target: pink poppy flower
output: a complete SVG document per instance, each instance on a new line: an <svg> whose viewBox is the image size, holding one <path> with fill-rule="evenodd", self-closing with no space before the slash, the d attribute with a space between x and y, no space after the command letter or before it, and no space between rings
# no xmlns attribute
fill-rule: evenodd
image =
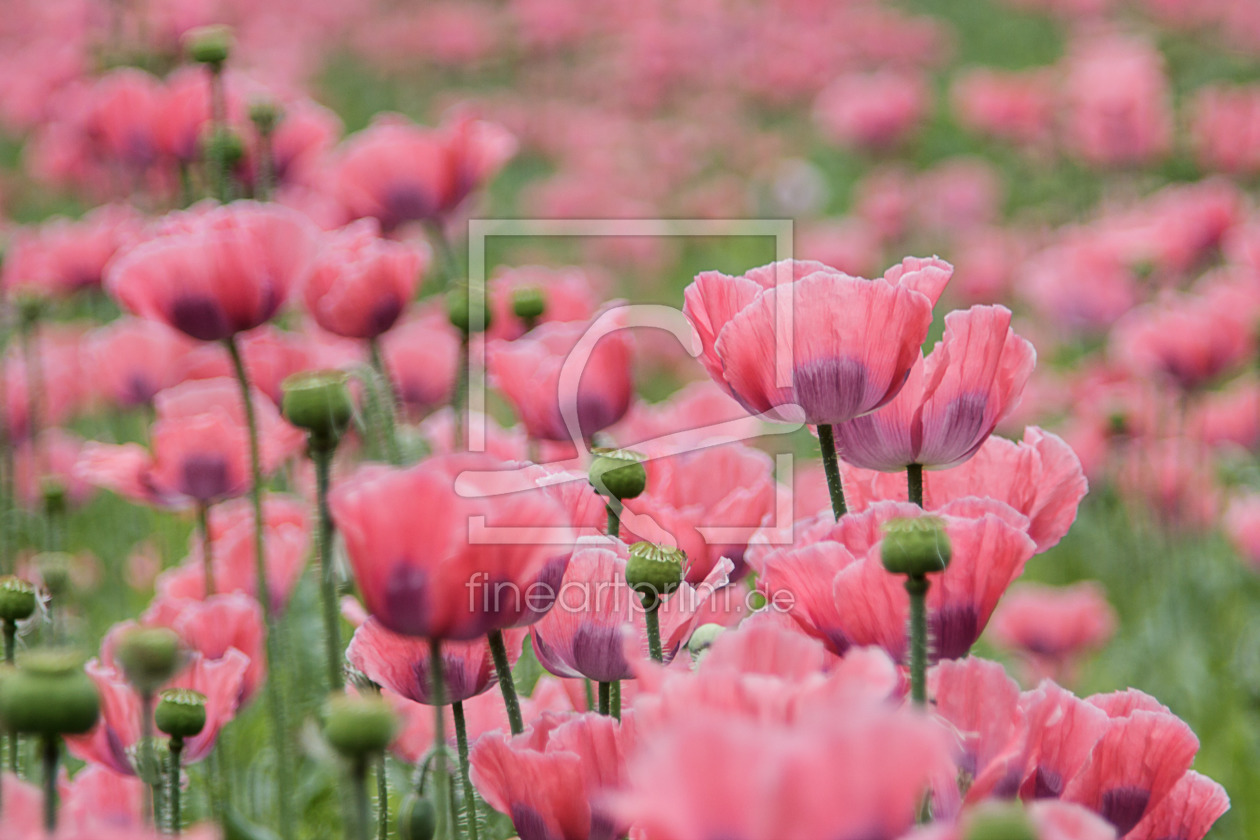
<svg viewBox="0 0 1260 840"><path fill-rule="evenodd" d="M415 315L386 332L382 338L382 354L396 395L410 414L419 417L449 403L455 387L458 365L467 361L463 356L460 336L443 311L437 308L419 306Z"/></svg>
<svg viewBox="0 0 1260 840"><path fill-rule="evenodd" d="M163 153L178 162L187 165L196 162L201 156L203 138L212 116L210 89L204 68L197 66L185 66L174 70L166 80L166 88L162 105L162 118L156 122L156 139ZM247 123L246 104L241 92L240 79L229 70L224 77L226 116L228 124L239 129Z"/></svg>
<svg viewBox="0 0 1260 840"><path fill-rule="evenodd" d="M1127 499L1144 504L1159 512L1161 524L1174 528L1206 528L1216 521L1223 505L1223 492L1208 449L1187 437L1135 441L1117 454L1124 459L1119 466L1118 485L1121 492Z"/></svg>
<svg viewBox="0 0 1260 840"><path fill-rule="evenodd" d="M334 488L330 504L338 531L343 535L352 567L368 609L386 628L405 635L455 641L475 639L490 630L538 619L534 608L551 604L527 603L527 589L545 573L563 566L555 561L570 537L565 515L557 503L539 490L491 496L503 483L494 475L507 465L487 455L449 455L435 457L409 469L366 468Z"/></svg>
<svg viewBox="0 0 1260 840"><path fill-rule="evenodd" d="M218 207L203 207L171 214L159 222L157 235L120 255L110 266L104 286L127 309L140 316L163 322L200 341L218 341L261 325L275 315L293 289L305 278L314 244L313 226L302 216L281 206L242 201Z"/></svg>
<svg viewBox="0 0 1260 840"><path fill-rule="evenodd" d="M958 742L957 764L960 771L972 780L991 774L1001 763L1012 746L1026 736L1026 716L1020 708L1020 690L1018 684L1008 676L1000 664L972 657L959 660L939 662L928 674L929 696L933 698L933 710L954 729Z"/></svg>
<svg viewBox="0 0 1260 840"><path fill-rule="evenodd" d="M325 235L304 288L304 299L307 309L320 327L334 334L350 338L375 339L395 325L412 298L429 261L429 249L381 239L375 221L363 220Z"/></svg>
<svg viewBox="0 0 1260 840"><path fill-rule="evenodd" d="M95 397L94 384L89 380L83 367L82 332L77 325L61 324L45 324L38 330L29 358L14 345L1 358L6 390L5 412L10 440L24 440L48 427L63 424L79 412L90 406Z"/></svg>
<svg viewBox="0 0 1260 840"><path fill-rule="evenodd" d="M633 448L655 439L668 437L669 441L681 445L696 445L724 438L740 440L756 437L764 430L760 421L752 417L723 389L710 380L691 382L659 403L635 402L622 420L608 431L621 447Z"/></svg>
<svg viewBox="0 0 1260 840"><path fill-rule="evenodd" d="M700 274L685 292L684 310L700 340L703 362L711 377L730 392L751 414L769 413L778 420L838 424L877 409L895 397L914 363L931 321L931 310L953 270L943 261L908 259L874 281L851 277L816 263L796 261L776 263L753 270L738 278L711 271ZM791 382L780 384L776 374L776 347L789 355ZM789 305L791 309L793 335L790 340L779 327Z"/></svg>
<svg viewBox="0 0 1260 840"><path fill-rule="evenodd" d="M282 403L282 381L292 374L308 370L345 367L358 361L340 348L320 348L317 335L282 330L271 324L265 324L239 337L238 342L250 383L269 398L278 408ZM193 348L183 359L182 376L184 380L201 380L235 376L230 356L224 347L216 344L202 344Z"/></svg>
<svg viewBox="0 0 1260 840"><path fill-rule="evenodd" d="M0 282L12 293L42 296L61 296L101 286L106 266L118 251L130 245L139 235L142 220L135 211L122 205L105 205L88 212L80 221L59 218L43 223L37 228L19 231L14 234L7 250Z"/></svg>
<svg viewBox="0 0 1260 840"><path fill-rule="evenodd" d="M1000 306L979 306L946 315L944 338L927 357L918 360L898 395L880 410L835 426L837 450L845 461L863 468L896 471L914 463L930 467L950 467L972 457L998 424L1013 409L1036 361L1033 346L1010 330L1010 311Z"/></svg>
<svg viewBox="0 0 1260 840"><path fill-rule="evenodd" d="M1224 788L1214 781L1194 771L1187 771L1176 783L1171 790L1126 836L1127 840L1162 840L1167 837L1182 840L1203 840L1214 823L1230 808L1230 800Z"/></svg>
<svg viewBox="0 0 1260 840"><path fill-rule="evenodd" d="M1072 50L1066 60L1066 140L1070 149L1088 163L1102 166L1133 165L1151 162L1166 154L1171 143L1173 126L1169 91L1161 54L1155 46L1143 40L1118 35L1085 38Z"/></svg>
<svg viewBox="0 0 1260 840"><path fill-rule="evenodd" d="M1226 534L1242 558L1254 567L1260 567L1260 495L1250 494L1234 499L1227 509L1224 522Z"/></svg>
<svg viewBox="0 0 1260 840"><path fill-rule="evenodd" d="M510 817L518 833L525 837L552 838L559 840L612 840L625 834L630 821L611 819L591 805L603 793L619 787L625 779L627 757L635 746L635 729L632 716L627 715L619 722L605 715L590 713L566 717L547 715L522 734L509 739L498 733L489 733L479 738L470 755L472 783L490 806Z"/></svg>
<svg viewBox="0 0 1260 840"><path fill-rule="evenodd" d="M86 340L87 367L90 375L105 398L122 409L150 403L158 392L176 385L181 379L185 357L195 344L182 334L161 323L134 318L124 317L89 334Z"/></svg>
<svg viewBox="0 0 1260 840"><path fill-rule="evenodd" d="M499 125L462 116L435 129L417 126L397 115L377 116L372 125L344 140L334 170L334 191L348 218L375 217L387 233L406 221L437 221L453 212L468 195L496 173L515 152L516 140Z"/></svg>
<svg viewBox="0 0 1260 840"><path fill-rule="evenodd" d="M312 538L305 506L300 501L272 493L264 501L263 515L268 584L273 612L283 613L306 565ZM258 597L252 508L242 499L211 510L210 525L213 579L215 593L243 593L253 598ZM200 540L193 540L191 553L184 563L162 573L156 582L157 593L165 597L202 600L206 599L203 548Z"/></svg>
<svg viewBox="0 0 1260 840"><path fill-rule="evenodd" d="M241 682L241 693L238 706L246 705L263 681L266 673L263 620L260 606L256 600L241 592L209 596L203 600L158 595L140 619L142 625L167 627L177 633L186 647L211 662L223 659L230 650L236 650L248 656L249 663Z"/></svg>
<svg viewBox="0 0 1260 840"><path fill-rule="evenodd" d="M1027 146L1045 147L1052 141L1055 113L1055 94L1050 74L1040 71L1014 73L978 69L965 72L956 77L951 88L951 98L956 118L965 129Z"/></svg>
<svg viewBox="0 0 1260 840"><path fill-rule="evenodd" d="M134 754L142 734L140 697L110 660L108 653L103 647L102 657L88 662L86 669L101 696L101 717L95 727L84 735L66 737L67 749L77 757L124 775L135 775ZM232 720L238 707L243 676L248 666L248 656L231 648L222 659L212 662L195 653L190 655L188 666L165 686L191 689L206 695L207 722L201 733L186 740L181 759L184 764L196 763L206 757L213 748L222 727Z"/></svg>
<svg viewBox="0 0 1260 840"><path fill-rule="evenodd" d="M1234 87L1207 85L1195 91L1191 103L1191 134L1196 158L1201 166L1214 171L1239 174L1253 173L1260 169L1260 92L1256 86Z"/></svg>
<svg viewBox="0 0 1260 840"><path fill-rule="evenodd" d="M356 629L346 652L346 658L351 665L379 686L416 703L431 705L430 671L431 661L430 642L424 639L399 635L388 630L375 618L370 617ZM469 641L447 642L442 645L444 697L445 703L462 702L481 694L498 683L487 638L483 637ZM510 662L514 664L520 653L525 630L516 630L505 634L506 646Z"/></svg>
<svg viewBox="0 0 1260 840"><path fill-rule="evenodd" d="M77 472L83 479L137 501L161 507L175 508L195 504L210 504L245 493L250 485L248 438L239 386L228 378L185 383L159 393L154 399L156 418L151 431L151 453L138 444L113 445L93 442L85 446ZM268 474L296 452L303 443L303 434L283 421L274 405L257 393L252 396L259 425L263 470Z"/></svg>
<svg viewBox="0 0 1260 840"><path fill-rule="evenodd" d="M617 423L627 413L633 394L630 345L623 332L595 335L588 322L547 322L514 341L492 341L487 346L488 371L493 385L504 395L531 436L537 440L572 441L575 432L588 442L595 433ZM576 426L572 433L566 423L566 412L572 413ZM562 370L572 378L573 382L562 382Z"/></svg>
<svg viewBox="0 0 1260 840"><path fill-rule="evenodd" d="M994 643L1019 654L1029 665L1031 682L1050 677L1061 683L1070 683L1076 660L1088 652L1104 645L1115 631L1116 617L1100 587L1088 580L1065 587L1049 587L1033 584L1021 584L1012 589L994 613L991 623L991 635Z"/></svg>
<svg viewBox="0 0 1260 840"><path fill-rule="evenodd" d="M487 333L487 338L511 340L519 337L528 331L525 322L515 314L513 297L519 290L531 290L540 294L544 303L544 310L537 322L589 320L597 310L601 294L610 282L594 269L576 266L557 268L538 266L522 266L497 270L491 280L488 291L491 319Z"/></svg>
<svg viewBox="0 0 1260 840"><path fill-rule="evenodd" d="M891 70L842 76L822 91L815 106L815 117L825 135L839 144L869 149L885 148L899 144L916 128L928 109L929 103L925 82L920 76Z"/></svg>
<svg viewBox="0 0 1260 840"><path fill-rule="evenodd" d="M646 660L647 639L640 598L625 584L625 544L603 541L578 547L570 559L554 606L534 627L531 636L535 653L541 665L556 676L608 682L633 678L632 660L627 658L628 640L636 642ZM666 662L672 661L694 631L700 606L726 583L731 567L729 560L716 565L708 576L695 586L684 583L658 607L662 650Z"/></svg>
<svg viewBox="0 0 1260 840"><path fill-rule="evenodd" d="M35 441L20 442L13 450L13 478L17 500L29 510L38 510L43 506L45 490L50 486L59 487L65 494L66 501L73 507L86 502L96 489L89 483L83 480L78 473L78 465L86 443L73 433L54 427L43 431Z"/></svg>
<svg viewBox="0 0 1260 840"><path fill-rule="evenodd" d="M1239 307L1231 296L1177 294L1164 297L1159 302L1136 309L1115 327L1110 341L1118 359L1140 374L1161 375L1184 390L1195 390L1239 367L1254 355L1256 343L1246 307Z"/></svg>
<svg viewBox="0 0 1260 840"><path fill-rule="evenodd" d="M639 728L639 741L626 769L623 791L609 797L608 811L653 838L677 840L700 837L738 837L747 840L830 840L837 837L897 837L912 828L931 781L954 773L943 732L935 723L916 713L868 707L831 715L817 713L786 724L704 715L700 709L662 729Z"/></svg>
<svg viewBox="0 0 1260 840"><path fill-rule="evenodd" d="M675 544L687 554L686 580L696 585L703 581L724 557L734 562L733 579L741 578L745 570L743 558L749 537L767 517L773 517L781 494L774 478L774 462L766 453L745 445L733 443L715 446L708 446L666 457L651 457L653 446L643 447L650 458L645 464L648 478L646 493L625 503L623 522L625 533L637 539Z"/></svg>
<svg viewBox="0 0 1260 840"><path fill-rule="evenodd" d="M90 764L68 779L63 772L57 784L58 808L58 827L53 837L57 840L87 840L92 837L107 840L157 840L159 833L145 831L143 820L146 786L133 775L121 775L102 765ZM11 840L44 837L43 794L39 787L6 771L3 776L0 803L4 817L0 838ZM193 829L204 840L203 832Z"/></svg>

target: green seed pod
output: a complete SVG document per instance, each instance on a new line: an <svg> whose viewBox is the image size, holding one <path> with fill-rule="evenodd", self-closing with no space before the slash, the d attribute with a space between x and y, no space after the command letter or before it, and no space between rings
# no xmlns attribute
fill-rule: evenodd
<svg viewBox="0 0 1260 840"><path fill-rule="evenodd" d="M206 697L199 692L176 688L162 691L155 709L155 723L158 730L172 737L181 739L193 737L201 733L206 723Z"/></svg>
<svg viewBox="0 0 1260 840"><path fill-rule="evenodd" d="M229 57L233 41L232 31L229 27L221 25L208 25L189 30L183 37L184 46L189 58L198 63L221 67Z"/></svg>
<svg viewBox="0 0 1260 840"><path fill-rule="evenodd" d="M100 708L99 696L95 685L82 669L82 659L76 652L64 650L31 651L24 659L20 668L10 672L0 681L0 716L9 728L20 733L47 736L82 734L91 729L98 719Z"/></svg>
<svg viewBox="0 0 1260 840"><path fill-rule="evenodd" d="M698 656L708 649L725 630L724 626L714 623L707 623L697 628L693 633L688 643L689 652L694 656Z"/></svg>
<svg viewBox="0 0 1260 840"><path fill-rule="evenodd" d="M31 616L37 607L37 599L35 587L28 582L14 576L0 577L0 620L9 621L21 621Z"/></svg>
<svg viewBox="0 0 1260 840"><path fill-rule="evenodd" d="M987 802L974 809L963 836L965 840L1037 840L1038 835L1026 814L1023 805L1017 802Z"/></svg>
<svg viewBox="0 0 1260 840"><path fill-rule="evenodd" d="M512 291L511 300L514 314L526 322L535 322L542 317L546 309L546 300L543 291L535 287L521 287Z"/></svg>
<svg viewBox="0 0 1260 840"><path fill-rule="evenodd" d="M354 759L361 758L384 750L394 738L399 724L397 715L385 699L375 695L336 695L330 699L324 730L325 739L343 756Z"/></svg>
<svg viewBox="0 0 1260 840"><path fill-rule="evenodd" d="M596 457L589 466L588 476L591 484L599 494L620 500L634 499L645 490L647 477L642 454L627 450L595 449Z"/></svg>
<svg viewBox="0 0 1260 840"><path fill-rule="evenodd" d="M475 331L484 331L490 327L492 316L485 294L480 292L474 294L467 286L461 286L451 290L446 296L447 312L450 323L466 335ZM482 308L483 318L481 325L475 327L471 322L471 306L478 302Z"/></svg>
<svg viewBox="0 0 1260 840"><path fill-rule="evenodd" d="M282 113L280 107L273 100L259 100L250 104L249 115L251 121L259 133L264 136L272 133L279 121Z"/></svg>
<svg viewBox="0 0 1260 840"><path fill-rule="evenodd" d="M183 663L183 652L179 636L169 629L160 627L133 627L124 632L117 646L115 657L129 682L142 694L155 692L176 674Z"/></svg>
<svg viewBox="0 0 1260 840"><path fill-rule="evenodd" d="M69 591L71 582L71 569L75 561L74 556L64 552L44 552L37 555L34 559L34 564L38 568L44 587L52 598L58 600Z"/></svg>
<svg viewBox="0 0 1260 840"><path fill-rule="evenodd" d="M311 449L326 451L334 449L353 417L354 406L348 386L348 375L339 371L307 371L287 377L281 384L283 416L292 424L309 432Z"/></svg>
<svg viewBox="0 0 1260 840"><path fill-rule="evenodd" d="M432 840L436 832L436 811L429 799L412 793L407 796L400 806L398 816L398 833L401 840Z"/></svg>
<svg viewBox="0 0 1260 840"><path fill-rule="evenodd" d="M46 476L41 481L41 491L44 510L51 517L64 515L68 509L67 491L63 482L55 476Z"/></svg>
<svg viewBox="0 0 1260 840"><path fill-rule="evenodd" d="M948 565L951 557L951 546L942 521L932 515L891 520L885 524L881 555L884 566L890 573L917 576L943 571Z"/></svg>
<svg viewBox="0 0 1260 840"><path fill-rule="evenodd" d="M625 573L627 583L639 595L645 609L656 607L660 600L677 589L681 582L686 556L682 550L645 542L638 542L630 546Z"/></svg>
<svg viewBox="0 0 1260 840"><path fill-rule="evenodd" d="M207 134L203 139L203 154L206 160L219 165L225 169L230 170L239 165L245 157L246 150L242 137L236 132L229 128L224 128Z"/></svg>

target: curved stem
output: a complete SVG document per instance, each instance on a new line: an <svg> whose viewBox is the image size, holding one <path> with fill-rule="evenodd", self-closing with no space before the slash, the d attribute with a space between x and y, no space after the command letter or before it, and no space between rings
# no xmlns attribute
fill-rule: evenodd
<svg viewBox="0 0 1260 840"><path fill-rule="evenodd" d="M822 459L829 493L831 498L833 513L837 520L847 513L847 509L835 446L832 426L828 424L819 424L817 428Z"/></svg>
<svg viewBox="0 0 1260 840"><path fill-rule="evenodd" d="M288 741L283 702L280 694L281 662L276 650L278 630L269 592L264 534L264 517L262 505L263 482L258 427L247 373L237 340L233 337L225 341L240 386L249 436L251 471L251 494L255 531L254 547L257 597L263 614L265 629L265 648L268 672L266 691L277 765L276 782L276 793L279 809L280 833L283 840L290 840L294 835L291 806L291 788L288 759Z"/></svg>
<svg viewBox="0 0 1260 840"><path fill-rule="evenodd" d="M488 633L488 639L501 691L503 696L512 734L515 735L523 733L523 720L505 642L501 631L493 630Z"/></svg>
<svg viewBox="0 0 1260 840"><path fill-rule="evenodd" d="M169 741L169 750L170 754L169 769L168 801L169 805L169 829L171 834L177 836L181 833L182 823L180 800L181 793L180 788L181 754L184 746L182 737L171 737Z"/></svg>
<svg viewBox="0 0 1260 840"><path fill-rule="evenodd" d="M44 797L44 824L46 832L49 836L53 835L56 829L57 819L57 789L56 780L59 755L59 741L57 736L51 735L44 735L42 743L42 754Z"/></svg>
<svg viewBox="0 0 1260 840"><path fill-rule="evenodd" d="M926 706L926 675L928 640L927 635L927 622L926 595L930 586L930 582L925 575L912 575L907 577L905 586L910 598L910 672L912 701L920 707Z"/></svg>
<svg viewBox="0 0 1260 840"><path fill-rule="evenodd" d="M663 662L663 653L660 635L658 610L660 602L658 601L653 605L645 610L645 619L649 648L649 652L651 659L657 662Z"/></svg>
<svg viewBox="0 0 1260 840"><path fill-rule="evenodd" d="M924 487L923 466L919 464L911 464L906 467L907 478L908 496L909 501L922 508L924 507Z"/></svg>
<svg viewBox="0 0 1260 840"><path fill-rule="evenodd" d="M392 465L402 464L402 455L397 436L396 419L397 399L378 339L372 339L368 342L372 367L379 377L383 405L378 405L381 428L381 436L383 440L387 458Z"/></svg>
<svg viewBox="0 0 1260 840"><path fill-rule="evenodd" d="M469 749L465 717L462 702L454 702L452 706L459 758L465 812L470 840L478 840L479 835L477 799L470 777Z"/></svg>
<svg viewBox="0 0 1260 840"><path fill-rule="evenodd" d="M202 540L203 562L205 597L208 598L215 594L215 580L213 568L213 549L209 525L209 504L203 502L198 505L198 526Z"/></svg>
<svg viewBox="0 0 1260 840"><path fill-rule="evenodd" d="M334 450L312 448L309 453L315 468L316 480L318 519L318 533L317 546L320 569L320 584L325 634L325 644L330 690L339 691L343 685L342 652L332 546L333 526L328 502L331 468Z"/></svg>
<svg viewBox="0 0 1260 840"><path fill-rule="evenodd" d="M611 711L610 702L611 704L611 694L610 683L605 681L598 682L598 712L602 715L608 716Z"/></svg>
<svg viewBox="0 0 1260 840"><path fill-rule="evenodd" d="M445 703L444 664L441 653L441 642L435 639L430 641L430 667L431 697L435 711L435 732L434 741L436 753L434 765L435 805L437 828L434 838L446 838L451 824L448 814L448 778L445 754L446 746L444 707Z"/></svg>

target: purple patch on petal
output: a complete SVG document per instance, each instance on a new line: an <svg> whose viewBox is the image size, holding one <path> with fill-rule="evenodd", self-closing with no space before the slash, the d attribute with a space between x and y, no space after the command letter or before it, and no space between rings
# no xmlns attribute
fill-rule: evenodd
<svg viewBox="0 0 1260 840"><path fill-rule="evenodd" d="M980 633L978 612L973 606L948 606L932 614L929 619L933 642L932 651L934 661L945 659L958 659L967 656Z"/></svg>
<svg viewBox="0 0 1260 840"><path fill-rule="evenodd" d="M519 836L519 840L564 840L559 834L552 832L543 817L534 809L521 803L513 803L511 807L511 820Z"/></svg>
<svg viewBox="0 0 1260 840"><path fill-rule="evenodd" d="M520 627L535 623L551 610L554 605L562 584L563 578L570 556L566 554L549 560L535 580L524 588L523 593L522 610L518 616L505 626Z"/></svg>
<svg viewBox="0 0 1260 840"><path fill-rule="evenodd" d="M171 306L170 319L172 325L193 338L205 341L215 341L227 338L233 334L233 330L226 314L214 298L199 296L183 296L176 299Z"/></svg>
<svg viewBox="0 0 1260 840"><path fill-rule="evenodd" d="M220 455L211 454L207 455L189 455L182 464L183 481L181 490L188 496L202 502L211 502L229 495L233 489L229 482L227 461Z"/></svg>
<svg viewBox="0 0 1260 840"><path fill-rule="evenodd" d="M427 593L428 573L405 562L399 562L393 568L386 583L383 595L383 610L373 612L386 628L403 635L420 636L431 636L427 612L428 597Z"/></svg>
<svg viewBox="0 0 1260 840"><path fill-rule="evenodd" d="M403 310L403 302L395 298L386 298L379 301L368 315L366 326L366 332L372 337L378 336L385 332L395 324Z"/></svg>
<svg viewBox="0 0 1260 840"><path fill-rule="evenodd" d="M1125 786L1103 792L1100 814L1115 826L1118 836L1123 837L1144 817L1150 798L1150 791L1130 786Z"/></svg>
<svg viewBox="0 0 1260 840"><path fill-rule="evenodd" d="M834 424L846 422L872 408L866 405L867 369L860 361L849 358L823 358L802 364L793 368L793 392L795 401L804 411L806 422L813 424Z"/></svg>
<svg viewBox="0 0 1260 840"><path fill-rule="evenodd" d="M429 191L419 185L411 183L399 183L391 186L383 197L383 203L387 216L381 220L383 227L391 228L405 221L428 219L433 216L437 209L435 202Z"/></svg>
<svg viewBox="0 0 1260 840"><path fill-rule="evenodd" d="M582 623L574 634L572 650L573 663L576 670L593 680L607 682L632 678L632 674L623 654L623 639L619 626L609 626L587 623Z"/></svg>
<svg viewBox="0 0 1260 840"><path fill-rule="evenodd" d="M1039 765L1034 774L1033 795L1034 799L1043 799L1058 798L1062 792L1063 782L1060 774Z"/></svg>
<svg viewBox="0 0 1260 840"><path fill-rule="evenodd" d="M951 463L965 456L977 446L984 430L984 422L988 401L985 394L964 394L951 401L942 412L938 421L939 428L931 431L931 439L936 442L934 451L924 451L924 463L931 465Z"/></svg>

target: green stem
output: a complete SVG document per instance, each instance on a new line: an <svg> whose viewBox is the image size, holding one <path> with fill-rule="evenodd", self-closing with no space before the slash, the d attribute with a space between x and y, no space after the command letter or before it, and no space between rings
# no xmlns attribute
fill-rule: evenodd
<svg viewBox="0 0 1260 840"><path fill-rule="evenodd" d="M44 824L46 832L49 836L53 835L56 829L57 819L57 787L56 780L59 755L59 741L56 735L44 735L42 743L43 781L44 791Z"/></svg>
<svg viewBox="0 0 1260 840"><path fill-rule="evenodd" d="M180 798L181 793L180 788L181 754L184 746L182 738L174 736L170 738L168 747L170 752L168 797L169 809L169 829L171 834L177 836L181 833L182 825Z"/></svg>
<svg viewBox="0 0 1260 840"><path fill-rule="evenodd" d="M512 734L517 735L523 732L523 720L504 638L500 629L488 632L488 639L501 691L503 696Z"/></svg>
<svg viewBox="0 0 1260 840"><path fill-rule="evenodd" d="M611 711L611 694L610 683L605 681L598 682L598 712L602 715L610 715Z"/></svg>
<svg viewBox="0 0 1260 840"><path fill-rule="evenodd" d="M161 773L156 769L153 751L153 713L154 697L152 691L143 691L141 695L141 740L138 760L140 765L139 775L145 786L145 804L142 817L146 825L161 825L161 821L156 813L158 798L154 790L161 785Z"/></svg>
<svg viewBox="0 0 1260 840"><path fill-rule="evenodd" d="M353 763L351 772L354 804L354 815L351 821L353 828L348 834L356 840L368 840L369 808L366 779L367 775L367 759L363 757L356 757Z"/></svg>
<svg viewBox="0 0 1260 840"><path fill-rule="evenodd" d="M455 253L440 224L433 222L425 225L430 241L432 242L442 264L446 279L446 288L460 279L461 270Z"/></svg>
<svg viewBox="0 0 1260 840"><path fill-rule="evenodd" d="M469 336L465 332L462 336L460 356L457 360L457 372L456 383L452 399L453 418L454 422L453 439L454 443L453 448L458 451L464 448L466 406L469 387Z"/></svg>
<svg viewBox="0 0 1260 840"><path fill-rule="evenodd" d="M828 424L818 424L818 432L820 447L828 489L831 499L834 516L838 520L847 513L847 509L835 446L832 427Z"/></svg>
<svg viewBox="0 0 1260 840"><path fill-rule="evenodd" d="M397 436L396 420L397 400L389 373L378 340L372 339L368 342L372 367L379 377L381 394L384 398L378 401L384 405L378 405L381 434L389 462L396 466L402 464L402 455Z"/></svg>
<svg viewBox="0 0 1260 840"><path fill-rule="evenodd" d="M911 696L914 703L921 708L926 706L926 675L928 642L926 596L931 583L925 575L909 575L904 585L910 597L910 662Z"/></svg>
<svg viewBox="0 0 1260 840"><path fill-rule="evenodd" d="M470 840L478 840L479 832L476 794L471 782L470 773L469 750L465 717L462 702L454 702L452 706L459 758L465 812Z"/></svg>
<svg viewBox="0 0 1260 840"><path fill-rule="evenodd" d="M9 618L4 620L3 625L4 647L4 660L6 664L11 665L15 664L16 633L17 627L16 620Z"/></svg>
<svg viewBox="0 0 1260 840"><path fill-rule="evenodd" d="M589 678L585 678L584 683L587 711L593 711L596 707L596 702L592 682Z"/></svg>
<svg viewBox="0 0 1260 840"><path fill-rule="evenodd" d="M444 672L444 663L441 653L441 644L439 640L430 640L430 666L431 698L435 711L435 730L434 742L436 754L434 764L434 780L435 790L434 797L437 827L434 837L440 840L448 836L450 821L448 817L448 776L445 756L446 744L444 711L445 701Z"/></svg>
<svg viewBox="0 0 1260 840"><path fill-rule="evenodd" d="M607 512L607 529L609 536L616 538L620 538L620 514L623 507L622 502L618 499L610 497L607 502L606 506Z"/></svg>
<svg viewBox="0 0 1260 840"><path fill-rule="evenodd" d="M261 131L260 136L259 161L255 179L255 197L261 201L268 201L271 195L274 175L274 155L271 131Z"/></svg>
<svg viewBox="0 0 1260 840"><path fill-rule="evenodd" d="M329 685L332 691L340 691L343 685L342 652L332 545L333 525L328 502L331 470L334 449L310 448L310 456L314 464L316 478L318 521L318 536L317 545L320 568L320 583L325 633L325 640Z"/></svg>
<svg viewBox="0 0 1260 840"><path fill-rule="evenodd" d="M264 517L262 503L263 483L258 427L248 376L238 344L233 336L225 341L240 386L249 436L251 471L251 494L255 531L254 547L257 596L263 614L268 675L266 689L276 760L276 793L279 809L280 833L283 840L290 840L294 835L288 755L288 741L283 702L280 694L281 662L276 650L278 629L271 602L268 583L264 534Z"/></svg>
<svg viewBox="0 0 1260 840"><path fill-rule="evenodd" d="M376 765L378 832L378 840L387 840L389 828L389 793L387 769L387 754L383 752L378 756Z"/></svg>
<svg viewBox="0 0 1260 840"><path fill-rule="evenodd" d="M198 526L202 541L204 581L205 596L208 598L215 594L215 580L213 566L213 549L209 524L209 503L200 503L197 510L198 514Z"/></svg>
<svg viewBox="0 0 1260 840"><path fill-rule="evenodd" d="M923 466L919 464L911 464L906 467L908 492L908 498L910 502L915 504L921 508L924 508L924 487Z"/></svg>
<svg viewBox="0 0 1260 840"><path fill-rule="evenodd" d="M621 720L621 681L617 680L610 683L610 698L611 714L613 718L619 721Z"/></svg>
<svg viewBox="0 0 1260 840"><path fill-rule="evenodd" d="M651 659L657 662L663 662L663 655L659 625L659 600L653 605L645 609L645 619L650 655Z"/></svg>

